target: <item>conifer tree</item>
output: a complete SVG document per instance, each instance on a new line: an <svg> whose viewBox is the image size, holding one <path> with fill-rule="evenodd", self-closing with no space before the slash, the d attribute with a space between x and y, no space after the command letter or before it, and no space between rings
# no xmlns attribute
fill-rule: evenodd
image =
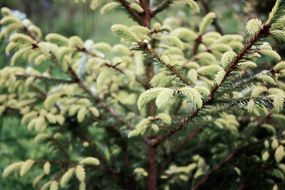
<svg viewBox="0 0 285 190"><path fill-rule="evenodd" d="M21 122L28 130L37 132L33 142L41 146L48 146L51 151L43 157L35 157L11 163L3 172L4 178L12 174L22 176L33 175L35 189L49 190L66 189L146 189L150 190L163 189L283 189L285 176L284 125L285 63L281 57L271 46L273 40L285 42L285 0L277 0L266 20L255 18L249 20L245 29L245 35L235 34L225 34L218 22L217 15L209 10L209 6L205 1L183 0L107 0L76 0L76 3L88 3L92 9L99 9L103 15L115 9L123 10L136 24L130 26L116 24L111 27L112 32L121 38L121 44L111 44L89 40L85 41L78 36L67 37L53 32L43 36L40 28L27 19L20 18L7 8L2 8L1 30L0 37L6 41L6 54L11 56L10 64L0 70L0 112L1 116L15 115L21 118ZM187 5L192 17L200 19L197 27L190 20L187 24L179 22L179 18L169 16L162 21L154 19L174 4ZM206 15L201 10L206 5Z"/></svg>

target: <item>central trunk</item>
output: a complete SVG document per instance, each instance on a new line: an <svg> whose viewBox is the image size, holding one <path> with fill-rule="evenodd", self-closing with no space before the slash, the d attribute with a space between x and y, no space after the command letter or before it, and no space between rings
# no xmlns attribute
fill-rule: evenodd
<svg viewBox="0 0 285 190"><path fill-rule="evenodd" d="M157 188L157 161L156 163L157 152L156 147L150 144L147 145L148 157L148 163L149 167L148 170L148 174L147 189L150 190L156 190Z"/></svg>
<svg viewBox="0 0 285 190"><path fill-rule="evenodd" d="M157 150L156 146L152 145L151 141L151 137L147 137L145 140L148 158L148 170L147 189L150 190L156 190L157 188ZM148 28L152 27L151 26L152 12L150 2L150 0L139 0L140 4L144 11L141 15L140 15L143 21L143 25ZM145 69L145 73L148 85L147 89L151 88L150 82L153 77L154 73L153 63L147 59L144 61ZM148 104L147 111L147 116L151 116L155 115L155 106L154 102L152 102Z"/></svg>

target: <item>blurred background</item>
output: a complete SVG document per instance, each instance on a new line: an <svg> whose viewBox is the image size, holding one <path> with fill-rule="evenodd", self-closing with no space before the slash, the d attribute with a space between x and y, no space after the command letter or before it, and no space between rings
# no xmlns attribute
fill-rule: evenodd
<svg viewBox="0 0 285 190"><path fill-rule="evenodd" d="M37 25L42 29L44 33L49 32L57 32L67 36L78 35L84 39L91 38L97 41L116 42L118 40L115 35L111 34L110 26L115 23L122 23L127 24L131 22L123 12L119 10L110 12L106 15L100 15L99 10L92 11L87 4L81 3L77 4L72 0L0 0L0 7L8 7L12 9L21 11L23 13ZM270 11L275 1L276 0L257 1L259 0L203 0L201 4L206 4L208 7L202 7L216 12L219 16L219 19L226 33L234 33L245 24L241 19L248 19L248 17L254 17L257 15L262 15ZM175 10L176 6L173 6L170 11L160 16L160 19L166 16L172 16L179 10Z"/></svg>
<svg viewBox="0 0 285 190"><path fill-rule="evenodd" d="M105 15L101 15L99 10L94 11L90 9L88 4L77 4L72 0L0 0L0 8L7 7L16 11L28 18L41 28L44 35L48 33L59 33L69 37L75 35L81 36L83 40L91 39L97 42L103 41L115 44L119 42L118 37L112 33L110 28L114 23L128 24L132 24L132 22L122 10L115 10ZM219 23L224 33L239 33L244 34L244 27L248 19L254 17L265 18L275 2L275 0L201 0L202 16L207 12L212 11L216 12L219 18ZM32 140L33 133L22 127L18 118L0 116L0 173L6 165L15 160L24 160L28 157L36 157L47 154L45 149L41 146L41 151L38 147ZM5 179L0 178L0 190L27 190L33 189L30 183L32 179L20 180L14 177ZM167 17L178 16L182 18L184 22L195 22L195 17L191 16L187 7L185 6L182 7L172 6L169 10L159 15L156 21L161 22ZM4 54L5 41L0 41L0 69L9 64L8 57ZM282 46L278 47L282 52Z"/></svg>

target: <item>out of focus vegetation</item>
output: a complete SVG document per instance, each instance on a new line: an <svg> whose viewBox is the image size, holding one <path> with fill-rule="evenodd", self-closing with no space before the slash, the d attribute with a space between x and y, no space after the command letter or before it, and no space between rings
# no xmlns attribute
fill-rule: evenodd
<svg viewBox="0 0 285 190"><path fill-rule="evenodd" d="M91 38L97 41L114 42L112 43L118 42L118 37L111 34L110 28L113 23L120 23L127 24L132 22L131 19L126 19L127 16L120 11L110 13L108 16L101 16L98 10L93 11L85 4L76 4L72 1L68 0L0 0L0 8L5 6L25 13L30 19L44 31L50 31L62 34L68 36L76 35L80 36L84 39ZM262 1L254 0L247 1L241 0L221 0L212 2L211 10L212 8L220 17L219 21L226 33L231 33L235 32L243 26L244 24L243 20L256 15L261 15L270 11L275 1L273 0ZM177 11L174 6L171 14L183 15L182 11ZM190 21L189 18L185 18L185 22ZM206 2L211 2L208 0L203 0ZM163 15L167 14L170 16L168 12ZM66 7L63 10L62 7Z"/></svg>

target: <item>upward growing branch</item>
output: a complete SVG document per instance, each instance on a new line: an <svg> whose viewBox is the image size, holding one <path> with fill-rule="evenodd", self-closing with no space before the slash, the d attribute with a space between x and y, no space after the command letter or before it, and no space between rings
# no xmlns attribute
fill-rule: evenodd
<svg viewBox="0 0 285 190"><path fill-rule="evenodd" d="M225 71L226 73L223 79L221 84L219 85L216 84L213 88L208 98L200 109L198 108L187 117L183 119L182 120L176 129L172 130L167 134L164 136L159 137L153 144L158 145L162 143L167 139L174 135L181 130L195 117L196 117L203 108L208 105L211 104L214 99L216 93L219 89L223 83L234 70L240 61L243 60L255 43L259 41L261 39L269 35L270 24L266 23L262 25L261 29L257 32L255 36L248 41L244 47L238 54L236 57Z"/></svg>
<svg viewBox="0 0 285 190"><path fill-rule="evenodd" d="M170 72L175 76L184 84L188 86L191 86L191 83L182 75L181 74L175 67L169 64L164 62L158 54L153 48L151 49L150 49L143 45L140 45L142 49L143 49L149 53L154 59L160 63L165 67L167 68L169 72Z"/></svg>

